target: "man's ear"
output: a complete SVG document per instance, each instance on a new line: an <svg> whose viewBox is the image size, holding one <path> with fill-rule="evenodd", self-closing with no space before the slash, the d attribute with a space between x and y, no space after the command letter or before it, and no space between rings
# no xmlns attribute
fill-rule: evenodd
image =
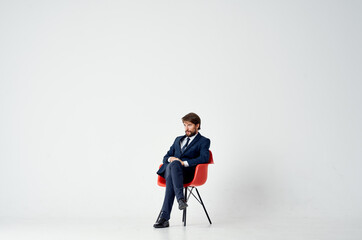
<svg viewBox="0 0 362 240"><path fill-rule="evenodd" d="M200 124L197 124L196 127L197 130L199 130Z"/></svg>

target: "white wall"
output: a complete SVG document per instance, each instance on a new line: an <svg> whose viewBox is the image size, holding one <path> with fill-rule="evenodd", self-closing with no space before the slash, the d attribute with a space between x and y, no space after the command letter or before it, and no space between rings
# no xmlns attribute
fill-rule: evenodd
<svg viewBox="0 0 362 240"><path fill-rule="evenodd" d="M201 190L208 208L214 217L272 216L276 215L323 217L361 217L362 143L361 78L362 6L360 1L1 1L0 9L0 217L100 217L140 215L155 219L163 198L163 189L156 186L156 169L176 136L184 134L180 118L192 110L202 117L202 134L210 138L216 164L211 167L209 181Z"/></svg>

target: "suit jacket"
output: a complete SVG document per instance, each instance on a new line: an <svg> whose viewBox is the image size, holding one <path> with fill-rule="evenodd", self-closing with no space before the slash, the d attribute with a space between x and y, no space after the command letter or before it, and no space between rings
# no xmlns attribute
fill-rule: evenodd
<svg viewBox="0 0 362 240"><path fill-rule="evenodd" d="M197 165L203 163L208 163L209 159L209 154L210 140L199 133L188 146L182 154L181 149L181 142L187 135L177 137L167 153L166 154L163 159L163 164L157 173L163 177L167 166L169 164L168 159L169 157L173 156L188 162L189 166L184 168L184 182L190 182L193 178L196 166Z"/></svg>

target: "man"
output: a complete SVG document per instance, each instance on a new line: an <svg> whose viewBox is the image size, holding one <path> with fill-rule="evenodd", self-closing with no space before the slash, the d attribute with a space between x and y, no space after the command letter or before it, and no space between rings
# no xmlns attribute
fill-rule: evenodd
<svg viewBox="0 0 362 240"><path fill-rule="evenodd" d="M209 154L210 140L199 133L201 122L200 117L194 113L189 113L182 118L185 130L185 135L177 137L167 153L166 154L163 159L163 164L156 174L158 174L166 179L166 187L165 196L160 216L157 221L153 226L156 228L162 228L169 227L169 223L170 215L175 196L180 208L178 209L183 210L188 206L185 200L183 189L183 183L187 183L192 181L195 171L196 165L203 163L207 163L209 159Z"/></svg>

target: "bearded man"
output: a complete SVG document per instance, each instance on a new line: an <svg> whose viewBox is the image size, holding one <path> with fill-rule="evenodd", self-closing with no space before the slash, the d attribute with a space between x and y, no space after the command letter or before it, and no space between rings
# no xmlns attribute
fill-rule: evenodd
<svg viewBox="0 0 362 240"><path fill-rule="evenodd" d="M165 196L160 215L156 222L153 226L156 228L162 228L169 227L169 221L172 208L175 197L176 197L180 210L184 210L188 206L185 199L183 191L183 184L191 182L194 176L196 165L209 162L209 154L210 140L199 133L201 126L201 119L196 113L189 113L182 118L185 131L185 135L177 137L167 153L166 154L163 159L163 164L160 168L157 173L158 174L166 179L166 185Z"/></svg>

